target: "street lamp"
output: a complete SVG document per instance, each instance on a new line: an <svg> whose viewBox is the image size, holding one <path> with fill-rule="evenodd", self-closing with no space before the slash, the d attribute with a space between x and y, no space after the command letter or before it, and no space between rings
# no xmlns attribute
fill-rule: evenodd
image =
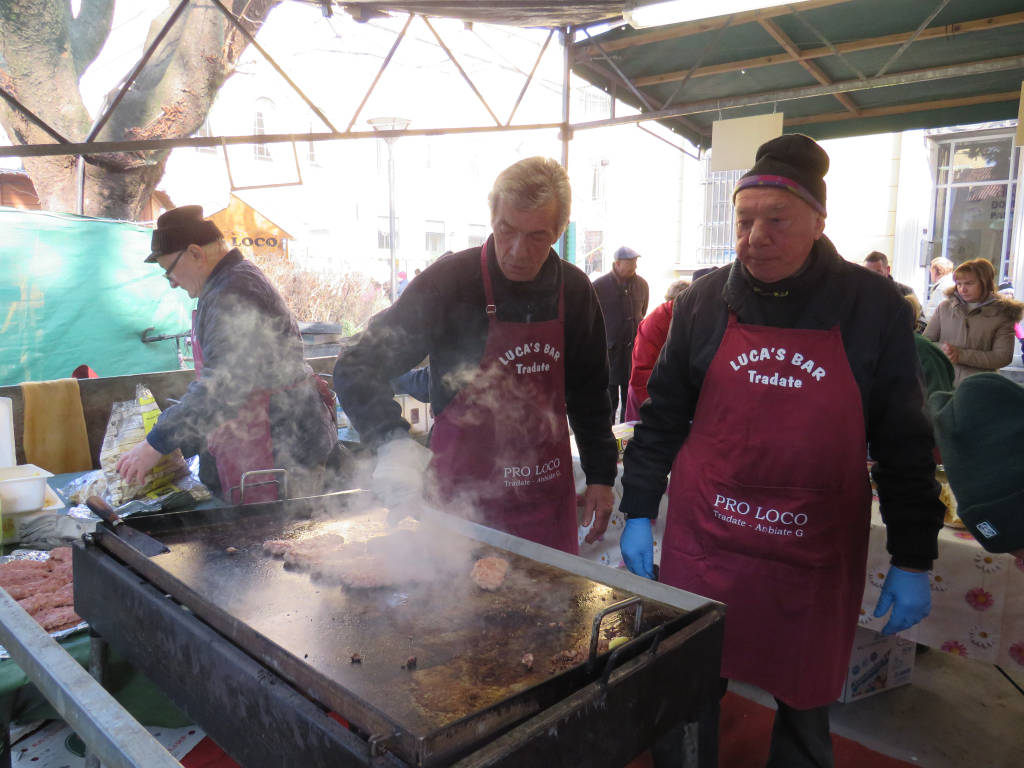
<svg viewBox="0 0 1024 768"><path fill-rule="evenodd" d="M382 136L387 146L388 152L389 225L390 266L391 270L391 298L393 303L397 298L397 266L396 243L395 198L395 179L393 155L393 144L398 137L393 135ZM367 120L376 132L404 131L412 121L408 119L398 117L378 117Z"/></svg>

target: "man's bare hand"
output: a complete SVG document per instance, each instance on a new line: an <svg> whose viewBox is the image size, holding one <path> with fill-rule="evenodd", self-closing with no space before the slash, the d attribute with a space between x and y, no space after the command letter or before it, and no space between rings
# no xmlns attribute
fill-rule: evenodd
<svg viewBox="0 0 1024 768"><path fill-rule="evenodd" d="M585 538L586 543L592 543L603 535L607 527L614 505L613 487L605 485L588 485L584 493L581 525L587 527L593 520L593 525Z"/></svg>
<svg viewBox="0 0 1024 768"><path fill-rule="evenodd" d="M147 442L143 440L128 452L121 456L116 466L116 471L128 482L134 485L142 485L145 481L145 476L160 460L163 456Z"/></svg>

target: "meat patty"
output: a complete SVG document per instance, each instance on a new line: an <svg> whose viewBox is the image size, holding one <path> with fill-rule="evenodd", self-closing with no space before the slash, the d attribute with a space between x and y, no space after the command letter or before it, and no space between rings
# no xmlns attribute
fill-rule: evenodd
<svg viewBox="0 0 1024 768"><path fill-rule="evenodd" d="M272 556L280 557L287 553L291 548L293 542L277 539L271 539L263 542L262 547L263 552Z"/></svg>
<svg viewBox="0 0 1024 768"><path fill-rule="evenodd" d="M51 569L47 562L27 560L16 560L0 564L0 587L7 589L18 584L36 581L50 573Z"/></svg>
<svg viewBox="0 0 1024 768"><path fill-rule="evenodd" d="M473 581L482 589L489 591L495 591L502 586L509 568L509 562L504 558L489 556L477 560L474 564L470 575Z"/></svg>
<svg viewBox="0 0 1024 768"><path fill-rule="evenodd" d="M13 561L0 565L0 585L39 623L49 632L71 627L81 623L82 619L74 613L73 578L70 546L52 550L47 561Z"/></svg>
<svg viewBox="0 0 1024 768"><path fill-rule="evenodd" d="M73 606L63 606L45 610L38 615L34 617L43 627L47 632L53 632L72 627L82 623L82 619L75 612Z"/></svg>
<svg viewBox="0 0 1024 768"><path fill-rule="evenodd" d="M348 556L323 561L314 566L312 572L315 579L336 586L344 586L351 589L368 589L400 586L429 580L431 576L429 568L421 565L420 561L385 557L374 554L352 554Z"/></svg>
<svg viewBox="0 0 1024 768"><path fill-rule="evenodd" d="M52 566L58 563L71 563L72 559L72 550L70 546L56 547L50 551L50 556L48 562Z"/></svg>
<svg viewBox="0 0 1024 768"><path fill-rule="evenodd" d="M284 553L285 562L300 570L311 570L316 563L330 556L330 554L340 549L345 543L344 536L329 533L293 542Z"/></svg>

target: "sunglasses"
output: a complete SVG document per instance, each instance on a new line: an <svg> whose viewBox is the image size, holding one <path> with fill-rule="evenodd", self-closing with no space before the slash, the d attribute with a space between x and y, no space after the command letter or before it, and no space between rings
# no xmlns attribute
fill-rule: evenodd
<svg viewBox="0 0 1024 768"><path fill-rule="evenodd" d="M164 271L164 277L169 280L171 279L172 273L178 264L187 249L184 249L178 253L178 254L172 262Z"/></svg>

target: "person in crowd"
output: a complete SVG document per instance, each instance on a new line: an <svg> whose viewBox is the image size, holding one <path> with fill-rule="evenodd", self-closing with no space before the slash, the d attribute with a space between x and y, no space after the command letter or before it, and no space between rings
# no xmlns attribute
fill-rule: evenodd
<svg viewBox="0 0 1024 768"><path fill-rule="evenodd" d="M922 318L926 324L931 319L938 306L946 297L948 291L954 287L953 272L955 266L952 261L944 257L938 257L931 260L929 270L931 282L929 287L928 298L922 310Z"/></svg>
<svg viewBox="0 0 1024 768"><path fill-rule="evenodd" d="M1012 281L1007 280L1000 283L997 289L998 294L1004 298L1015 299L1015 290ZM1014 333L1020 345L1022 361L1024 358L1024 324L1018 321L1014 325Z"/></svg>
<svg viewBox="0 0 1024 768"><path fill-rule="evenodd" d="M304 361L302 341L298 326L277 290L254 264L244 258L239 249L231 249L214 223L203 218L201 205L188 205L168 211L158 218L147 262L158 264L172 288L181 288L198 301L192 331L196 377L178 403L164 411L145 439L119 459L116 470L129 482L139 484L161 457L179 447L186 456L200 453L200 480L229 503L240 503L241 475L250 470L287 468L291 495L309 495L321 491L323 465L337 442L336 411L332 392ZM246 492L245 503L276 498L277 486L263 485Z"/></svg>
<svg viewBox="0 0 1024 768"><path fill-rule="evenodd" d="M957 390L934 393L929 397L929 406L934 415L936 439L941 450L944 469L957 502L957 514L981 545L990 552L1009 552L1019 558L1024 558L1024 463L1020 459L1020 446L1024 445L1024 387L998 373L981 373L967 378Z"/></svg>
<svg viewBox="0 0 1024 768"><path fill-rule="evenodd" d="M919 622L931 610L928 571L935 556L944 511L934 473L932 428L926 415L913 340L911 309L896 291L878 291L877 277L843 259L825 235L827 154L813 139L797 134L774 138L759 147L753 168L739 180L734 192L737 261L693 283L676 301L669 336L647 386L649 396L624 456L622 511L627 519L619 544L631 572L653 576L651 529L671 469L667 522L660 565L661 581L728 604L721 675L757 685L778 700L768 766L832 766L827 707L838 698L844 683L862 599L870 523L871 493L865 461L869 446L892 559L874 615L890 615L883 633L901 632Z"/></svg>
<svg viewBox="0 0 1024 768"><path fill-rule="evenodd" d="M923 375L926 392L929 396L935 392L952 390L955 372L949 359L938 345L923 336L918 330L918 323L914 322L914 337L915 347ZM903 297L911 306L914 317L919 317L922 307L912 292Z"/></svg>
<svg viewBox="0 0 1024 768"><path fill-rule="evenodd" d="M400 297L409 283L406 271L400 271L396 274L398 279L396 286L397 296Z"/></svg>
<svg viewBox="0 0 1024 768"><path fill-rule="evenodd" d="M429 491L450 512L474 517L478 522L575 554L578 550L577 507L568 429L571 424L587 481L583 504L583 524L594 523L587 540L593 541L605 531L612 509L617 453L611 425L604 327L596 294L587 276L552 250L569 220L571 193L566 171L556 161L538 156L514 163L499 174L489 195L493 233L484 244L443 258L426 268L393 306L374 316L355 343L341 351L334 368L334 383L343 407L362 439L378 452L371 487L387 506L415 510L423 495L429 462ZM410 438L389 382L429 356L430 403L435 417L429 451Z"/></svg>
<svg viewBox="0 0 1024 768"><path fill-rule="evenodd" d="M982 257L960 264L953 272L955 287L951 289L928 323L924 333L927 338L938 343L949 358L956 373L953 385L957 386L968 376L985 371L994 371L1011 364L1014 351L1014 324L1020 322L1024 308L1024 303L996 294L995 273L992 263Z"/></svg>
<svg viewBox="0 0 1024 768"><path fill-rule="evenodd" d="M633 346L639 324L647 312L649 297L649 287L646 281L636 273L638 253L630 248L623 246L615 251L612 271L596 279L594 285L603 313L607 339L609 367L609 390L613 415L620 411L619 420L624 420L627 404Z"/></svg>
<svg viewBox="0 0 1024 768"><path fill-rule="evenodd" d="M637 421L640 406L647 398L647 383L654 365L667 336L671 320L673 300L691 284L685 280L677 280L670 285L665 294L665 302L661 304L640 322L632 352L632 363L624 421Z"/></svg>
<svg viewBox="0 0 1024 768"><path fill-rule="evenodd" d="M911 287L896 281L891 274L891 269L886 254L879 251L872 251L864 258L863 265L869 270L874 271L890 279L902 296L911 295L916 295Z"/></svg>

